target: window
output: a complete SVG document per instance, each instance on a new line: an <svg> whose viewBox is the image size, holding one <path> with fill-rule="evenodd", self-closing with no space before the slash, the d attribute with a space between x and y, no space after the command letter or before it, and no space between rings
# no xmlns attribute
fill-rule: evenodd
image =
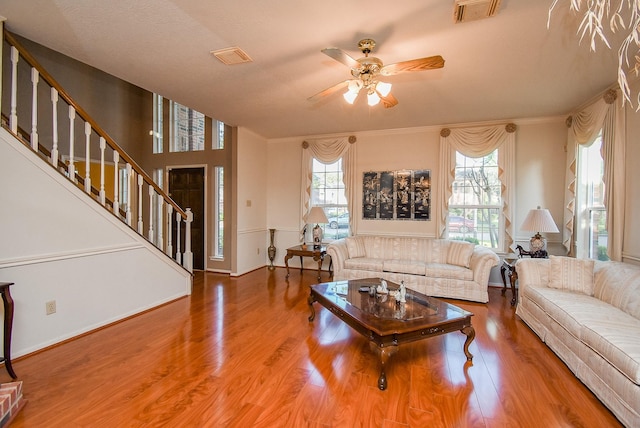
<svg viewBox="0 0 640 428"><path fill-rule="evenodd" d="M215 217L214 228L214 239L213 258L222 259L224 254L223 249L224 251L224 167L220 166L216 166L214 169L216 187L215 196L215 202L214 213Z"/></svg>
<svg viewBox="0 0 640 428"><path fill-rule="evenodd" d="M576 213L578 226L576 231L577 247L577 257L582 258L588 258L608 261L607 248L606 211L604 204L604 184L602 179L604 170L604 163L601 155L602 135L601 132L590 146L579 146L578 153L578 171L577 208Z"/></svg>
<svg viewBox="0 0 640 428"><path fill-rule="evenodd" d="M198 151L204 150L205 132L205 116L201 113L175 102L170 101L170 110L171 138L170 152L175 152Z"/></svg>
<svg viewBox="0 0 640 428"><path fill-rule="evenodd" d="M322 207L329 221L328 224L322 225L324 233L324 240L332 240L349 236L349 215L343 180L342 159L330 164L324 164L313 158L312 169L312 177L310 205Z"/></svg>
<svg viewBox="0 0 640 428"><path fill-rule="evenodd" d="M163 153L163 102L164 98L159 95L154 93L153 98L153 129L151 133L153 140L153 154Z"/></svg>
<svg viewBox="0 0 640 428"><path fill-rule="evenodd" d="M213 119L212 120L212 149L217 150L224 149L225 126L223 122Z"/></svg>
<svg viewBox="0 0 640 428"><path fill-rule="evenodd" d="M501 217L502 202L501 193L501 185L498 175L498 149L483 157L477 158L467 157L456 151L456 159L455 178L449 203L449 210L447 222L447 236L451 239L463 240L495 249L500 250L503 235Z"/></svg>

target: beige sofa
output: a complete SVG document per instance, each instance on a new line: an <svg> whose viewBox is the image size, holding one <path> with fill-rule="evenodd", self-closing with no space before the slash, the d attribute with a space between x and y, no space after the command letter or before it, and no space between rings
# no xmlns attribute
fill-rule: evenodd
<svg viewBox="0 0 640 428"><path fill-rule="evenodd" d="M488 281L491 268L498 265L499 259L494 252L487 248L462 241L411 237L390 237L362 235L336 240L327 247L327 252L331 257L334 271L333 276L334 280L343 280L380 277L398 283L403 280L407 287L427 295L474 301L486 303L488 299Z"/></svg>
<svg viewBox="0 0 640 428"><path fill-rule="evenodd" d="M598 262L562 257L551 257L548 259L520 259L516 265L519 283L519 299L516 313L566 364L572 371L616 416L626 426L640 428L640 266L617 262Z"/></svg>

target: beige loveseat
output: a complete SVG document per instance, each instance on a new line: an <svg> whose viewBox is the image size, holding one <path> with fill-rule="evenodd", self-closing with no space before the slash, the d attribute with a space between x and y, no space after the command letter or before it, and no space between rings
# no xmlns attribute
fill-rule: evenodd
<svg viewBox="0 0 640 428"><path fill-rule="evenodd" d="M616 416L625 426L640 428L640 266L618 262L598 262L562 257L551 257L548 259L520 259L516 266L519 283L519 300L516 313L566 364L572 371Z"/></svg>
<svg viewBox="0 0 640 428"><path fill-rule="evenodd" d="M488 281L491 268L498 265L499 259L494 252L487 248L462 241L413 237L390 237L363 235L336 240L327 247L327 252L331 257L334 271L333 280L343 280L367 278L382 278L398 283L403 280L407 287L427 295L474 301L486 303L488 299Z"/></svg>

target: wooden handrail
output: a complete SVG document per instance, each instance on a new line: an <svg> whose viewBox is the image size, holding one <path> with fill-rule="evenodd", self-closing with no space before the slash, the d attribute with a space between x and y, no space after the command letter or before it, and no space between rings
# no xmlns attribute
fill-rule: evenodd
<svg viewBox="0 0 640 428"><path fill-rule="evenodd" d="M57 90L59 95L71 106L75 109L77 114L86 122L90 124L91 127L99 136L104 138L106 142L111 148L119 153L120 157L130 164L137 174L141 175L148 184L170 204L171 204L176 212L180 214L182 218L186 220L187 216L186 212L169 197L164 190L159 187L155 182L97 123L61 86L17 40L12 33L5 29L4 36L8 43L15 47L28 64L37 70L40 75L49 85Z"/></svg>
<svg viewBox="0 0 640 428"><path fill-rule="evenodd" d="M8 118L2 113L1 118L2 127L21 141L27 146L31 147L31 136L22 128L18 126L17 133L15 134L8 128ZM50 150L38 142L38 152L45 156L46 158L50 158L51 154ZM76 172L75 174L75 178L81 186L83 188L86 179ZM93 196L99 197L99 190L95 186L91 185L90 191ZM58 169L66 169L67 165L58 160L57 165ZM107 197L105 197L105 203L111 207L113 207L113 201ZM126 216L126 212L120 208L119 213L122 217Z"/></svg>

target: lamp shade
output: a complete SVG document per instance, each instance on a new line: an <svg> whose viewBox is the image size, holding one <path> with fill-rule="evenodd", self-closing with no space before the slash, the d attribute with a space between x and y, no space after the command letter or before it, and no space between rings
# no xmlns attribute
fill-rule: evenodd
<svg viewBox="0 0 640 428"><path fill-rule="evenodd" d="M307 223L313 224L313 223L317 224L321 223L325 224L329 222L327 217L322 207L312 207L307 217Z"/></svg>
<svg viewBox="0 0 640 428"><path fill-rule="evenodd" d="M559 231L548 209L542 209L539 208L530 210L523 222L521 227L522 231L539 232L558 233Z"/></svg>

